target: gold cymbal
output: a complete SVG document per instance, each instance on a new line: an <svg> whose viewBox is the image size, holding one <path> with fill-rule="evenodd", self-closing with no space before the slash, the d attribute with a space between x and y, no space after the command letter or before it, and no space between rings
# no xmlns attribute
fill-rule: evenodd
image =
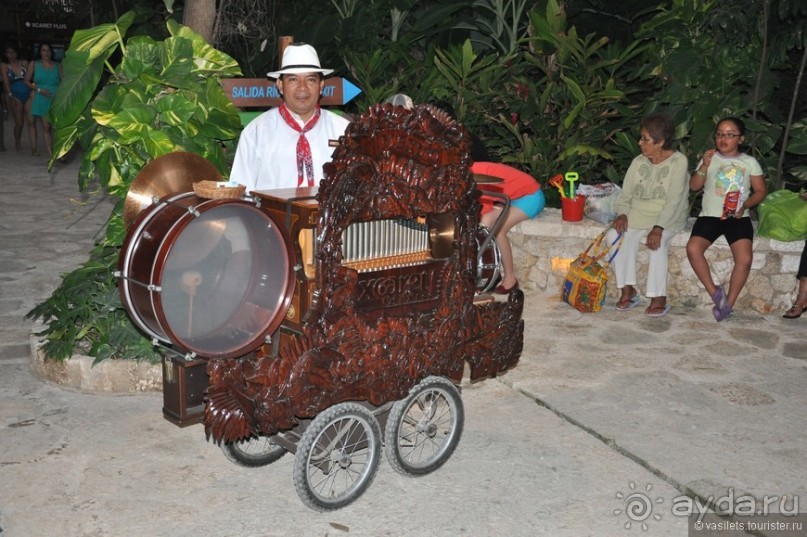
<svg viewBox="0 0 807 537"><path fill-rule="evenodd" d="M173 152L154 159L147 163L140 171L131 184L124 203L124 222L127 227L134 221L139 213L154 202L154 198L161 199L165 197L193 191L193 183L204 180L220 180L221 174L212 162L197 154L189 152Z"/></svg>
<svg viewBox="0 0 807 537"><path fill-rule="evenodd" d="M478 184L499 184L504 182L503 179L495 176L483 174L473 174L474 181Z"/></svg>

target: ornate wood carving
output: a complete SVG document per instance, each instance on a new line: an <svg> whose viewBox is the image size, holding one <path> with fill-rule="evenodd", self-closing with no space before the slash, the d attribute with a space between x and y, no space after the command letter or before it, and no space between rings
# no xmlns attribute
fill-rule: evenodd
<svg viewBox="0 0 807 537"><path fill-rule="evenodd" d="M292 428L300 419L309 418L336 403L351 400L368 401L375 405L403 398L418 381L433 374L460 381L466 360L470 365L472 381L492 377L516 365L523 343L523 292L514 289L506 301L474 304L477 254L475 235L479 220L479 195L469 171L470 138L464 128L438 109L420 105L411 110L378 104L350 125L326 172L318 193L319 210L316 297L310 310L306 312L302 333L283 333L276 353L266 346L247 358L210 360L208 367L210 379L205 417L206 433L216 441L239 439L255 433L269 434ZM403 217L413 218L447 214L454 219L454 235L450 254L415 266L364 273L342 266L342 232L352 223Z"/></svg>

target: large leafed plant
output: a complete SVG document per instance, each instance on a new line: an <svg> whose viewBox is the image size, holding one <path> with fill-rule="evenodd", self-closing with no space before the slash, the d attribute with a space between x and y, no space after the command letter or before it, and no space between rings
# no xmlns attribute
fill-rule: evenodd
<svg viewBox="0 0 807 537"><path fill-rule="evenodd" d="M27 316L45 322L43 350L49 359L64 360L78 349L99 361L111 357L146 359L157 359L150 342L131 323L120 302L113 273L125 234L123 206L130 185L145 164L156 157L177 151L189 151L208 158L222 173L229 168L227 154L242 128L238 113L221 88L220 77L240 76L240 69L232 58L208 45L198 34L172 20L167 21L168 38L160 42L148 36L135 36L124 41L127 31L139 15L130 10L115 23L75 32L63 62L64 78L51 107L50 118L56 130L53 162L78 145L82 151L78 185L85 191L97 184L117 201L108 222L105 236L91 251L90 258L82 267L64 276L61 284L49 299L35 307Z"/></svg>

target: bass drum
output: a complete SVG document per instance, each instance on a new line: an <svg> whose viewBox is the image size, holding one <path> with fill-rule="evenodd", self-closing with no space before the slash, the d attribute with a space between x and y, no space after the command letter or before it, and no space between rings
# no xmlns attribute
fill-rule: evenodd
<svg viewBox="0 0 807 537"><path fill-rule="evenodd" d="M477 269L476 289L478 293L486 293L491 291L497 287L501 282L503 270L501 255L499 247L495 237L491 236L490 231L487 227L479 225L476 234L476 239L478 248Z"/></svg>
<svg viewBox="0 0 807 537"><path fill-rule="evenodd" d="M267 335L273 333L284 319L294 288L295 255L287 234L270 216L248 201L224 199L207 200L190 192L163 199L141 212L129 229L120 254L118 269L120 294L124 305L137 326L151 337L203 358L231 358L245 355L264 343Z"/></svg>

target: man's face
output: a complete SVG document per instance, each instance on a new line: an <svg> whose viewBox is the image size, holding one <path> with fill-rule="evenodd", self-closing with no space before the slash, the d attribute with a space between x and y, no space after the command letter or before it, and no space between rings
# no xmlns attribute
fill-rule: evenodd
<svg viewBox="0 0 807 537"><path fill-rule="evenodd" d="M324 80L320 73L312 72L313 73L289 74L285 74L280 77L277 82L278 89L282 95L285 104L288 109L302 117L304 120L308 120L312 115L317 105L324 86Z"/></svg>

